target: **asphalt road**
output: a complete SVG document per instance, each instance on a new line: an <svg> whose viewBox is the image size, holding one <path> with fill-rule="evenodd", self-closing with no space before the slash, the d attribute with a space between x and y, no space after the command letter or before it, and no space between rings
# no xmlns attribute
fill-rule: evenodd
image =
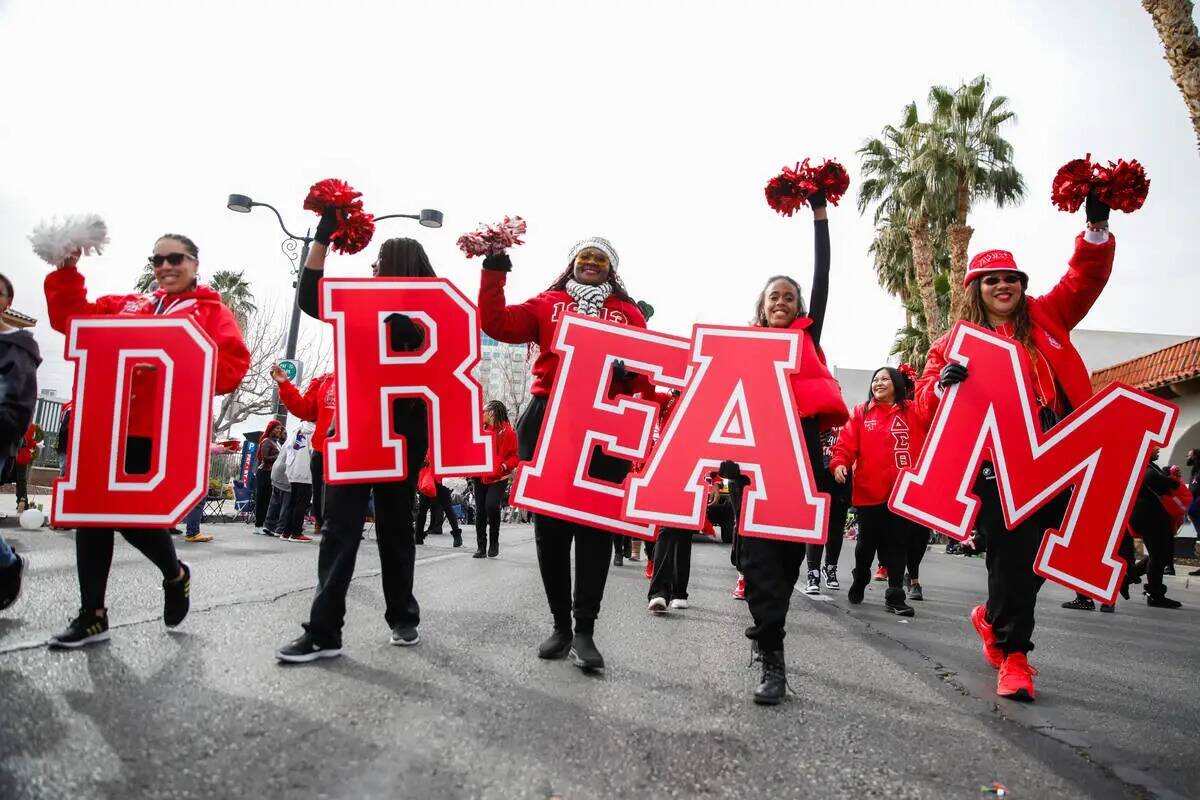
<svg viewBox="0 0 1200 800"><path fill-rule="evenodd" d="M529 526L505 527L500 559L479 561L437 536L418 550L417 594L423 608L422 643L413 649L389 646L374 546L365 542L350 595L344 657L311 665L281 666L271 657L275 647L298 634L315 584L316 547L251 536L246 525L213 526L213 544L179 546L193 570L193 611L176 633L161 626L159 577L153 567L119 539L109 591L113 641L78 652L52 652L36 644L65 624L78 605L71 533L16 532L11 540L34 560L26 595L0 618L0 798L378 798L793 797L984 798L980 787L1002 782L1014 798L1200 797L1200 768L1196 756L1200 588L1177 578L1171 592L1187 605L1174 613L1127 602L1113 615L1062 610L1067 591L1050 585L1043 591L1036 637L1039 700L1030 706L999 700L966 615L985 584L983 561L928 553L923 578L928 598L908 621L884 613L880 585L874 583L863 606L849 607L843 590L814 599L795 594L787 642L789 678L796 695L775 709L749 702L759 671L748 667L747 608L728 594L734 579L724 546L704 541L694 548L691 609L656 619L647 614L642 562L611 569L597 640L609 664L603 677L586 676L567 662L540 662L534 649L550 629ZM841 577L848 584L849 542Z"/></svg>

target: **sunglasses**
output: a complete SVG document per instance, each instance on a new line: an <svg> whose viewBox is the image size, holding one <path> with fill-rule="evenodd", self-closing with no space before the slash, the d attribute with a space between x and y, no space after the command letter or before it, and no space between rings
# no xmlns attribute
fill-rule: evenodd
<svg viewBox="0 0 1200 800"><path fill-rule="evenodd" d="M1008 284L1016 284L1021 283L1021 276L1014 274L1009 275L992 275L984 277L982 280L983 285L989 286L995 286L1001 283Z"/></svg>
<svg viewBox="0 0 1200 800"><path fill-rule="evenodd" d="M183 253L172 253L165 255L153 255L148 258L148 263L155 268L159 268L165 262L173 266L178 266L182 264L185 258L195 260L195 258L189 254Z"/></svg>

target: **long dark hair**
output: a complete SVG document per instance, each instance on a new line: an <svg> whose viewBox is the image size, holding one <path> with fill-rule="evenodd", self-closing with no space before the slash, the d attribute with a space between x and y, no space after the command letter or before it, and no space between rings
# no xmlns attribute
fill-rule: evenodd
<svg viewBox="0 0 1200 800"><path fill-rule="evenodd" d="M903 410L906 403L913 396L914 388L903 373L891 366L884 366L873 371L871 377L872 384L879 371L886 371L894 387L896 404ZM868 388L867 403L875 399L869 384Z"/></svg>
<svg viewBox="0 0 1200 800"><path fill-rule="evenodd" d="M617 274L616 268L610 264L610 270L607 282L611 287L611 295L632 304L634 301L627 291L621 279ZM550 284L548 291L565 290L568 281L573 278L574 266L574 260L571 260L563 272Z"/></svg>
<svg viewBox="0 0 1200 800"><path fill-rule="evenodd" d="M967 287L967 300L962 313L962 319L988 329L993 329L988 317L987 310L982 297L981 278L974 278ZM1014 333L1013 338L1024 346L1029 353L1033 354L1032 326L1027 299L1026 280L1021 279L1022 293L1014 312L1013 323Z"/></svg>
<svg viewBox="0 0 1200 800"><path fill-rule="evenodd" d="M769 278L765 283L757 299L754 314L752 318L751 325L759 327L769 327L763 307L769 287L777 280L785 280L793 286L797 294L798 308L797 318L807 316L807 312L802 289L799 283L788 275L776 275Z"/></svg>
<svg viewBox="0 0 1200 800"><path fill-rule="evenodd" d="M380 247L378 258L379 267L378 277L436 277L436 274L421 244L414 239L399 237L386 240Z"/></svg>
<svg viewBox="0 0 1200 800"><path fill-rule="evenodd" d="M496 425L503 423L509 423L510 419L505 405L502 401L496 400L492 400L487 403L484 408L492 413Z"/></svg>

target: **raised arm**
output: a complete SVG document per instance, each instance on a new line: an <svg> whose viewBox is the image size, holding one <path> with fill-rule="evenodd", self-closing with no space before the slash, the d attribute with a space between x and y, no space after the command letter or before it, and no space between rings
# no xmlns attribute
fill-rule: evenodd
<svg viewBox="0 0 1200 800"><path fill-rule="evenodd" d="M815 346L820 347L829 289L830 253L830 242L826 201L823 192L817 192L809 198L814 214L814 267L808 315L813 320L808 332L812 336Z"/></svg>
<svg viewBox="0 0 1200 800"><path fill-rule="evenodd" d="M484 259L478 299L481 329L487 335L499 341L517 344L537 342L539 319L534 307L534 299L512 306L506 305L505 288L507 276L512 267L511 261L506 253L488 256Z"/></svg>

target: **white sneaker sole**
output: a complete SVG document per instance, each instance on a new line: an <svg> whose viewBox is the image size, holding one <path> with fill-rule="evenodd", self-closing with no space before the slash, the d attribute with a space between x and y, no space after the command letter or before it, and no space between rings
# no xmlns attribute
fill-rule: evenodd
<svg viewBox="0 0 1200 800"><path fill-rule="evenodd" d="M819 595L820 591L819 587L811 586L807 586L803 591L804 594L809 595Z"/></svg>
<svg viewBox="0 0 1200 800"><path fill-rule="evenodd" d="M666 613L668 607L666 601L659 598L650 601L647 607L648 613L659 615Z"/></svg>
<svg viewBox="0 0 1200 800"><path fill-rule="evenodd" d="M684 610L690 607L686 601L676 600L671 602L669 606L671 609L680 610Z"/></svg>
<svg viewBox="0 0 1200 800"><path fill-rule="evenodd" d="M47 646L52 649L77 649L95 643L110 640L110 631L104 631L104 632L90 636L74 642L69 642L63 641L53 638L47 642Z"/></svg>
<svg viewBox="0 0 1200 800"><path fill-rule="evenodd" d="M409 647L414 646L420 643L420 637L418 632L417 637L411 641L390 637L389 640L392 645L403 647Z"/></svg>
<svg viewBox="0 0 1200 800"><path fill-rule="evenodd" d="M321 650L301 655L293 655L287 654L277 651L275 657L280 661L290 663L306 663L321 659L335 658L342 654L342 650L339 648Z"/></svg>

